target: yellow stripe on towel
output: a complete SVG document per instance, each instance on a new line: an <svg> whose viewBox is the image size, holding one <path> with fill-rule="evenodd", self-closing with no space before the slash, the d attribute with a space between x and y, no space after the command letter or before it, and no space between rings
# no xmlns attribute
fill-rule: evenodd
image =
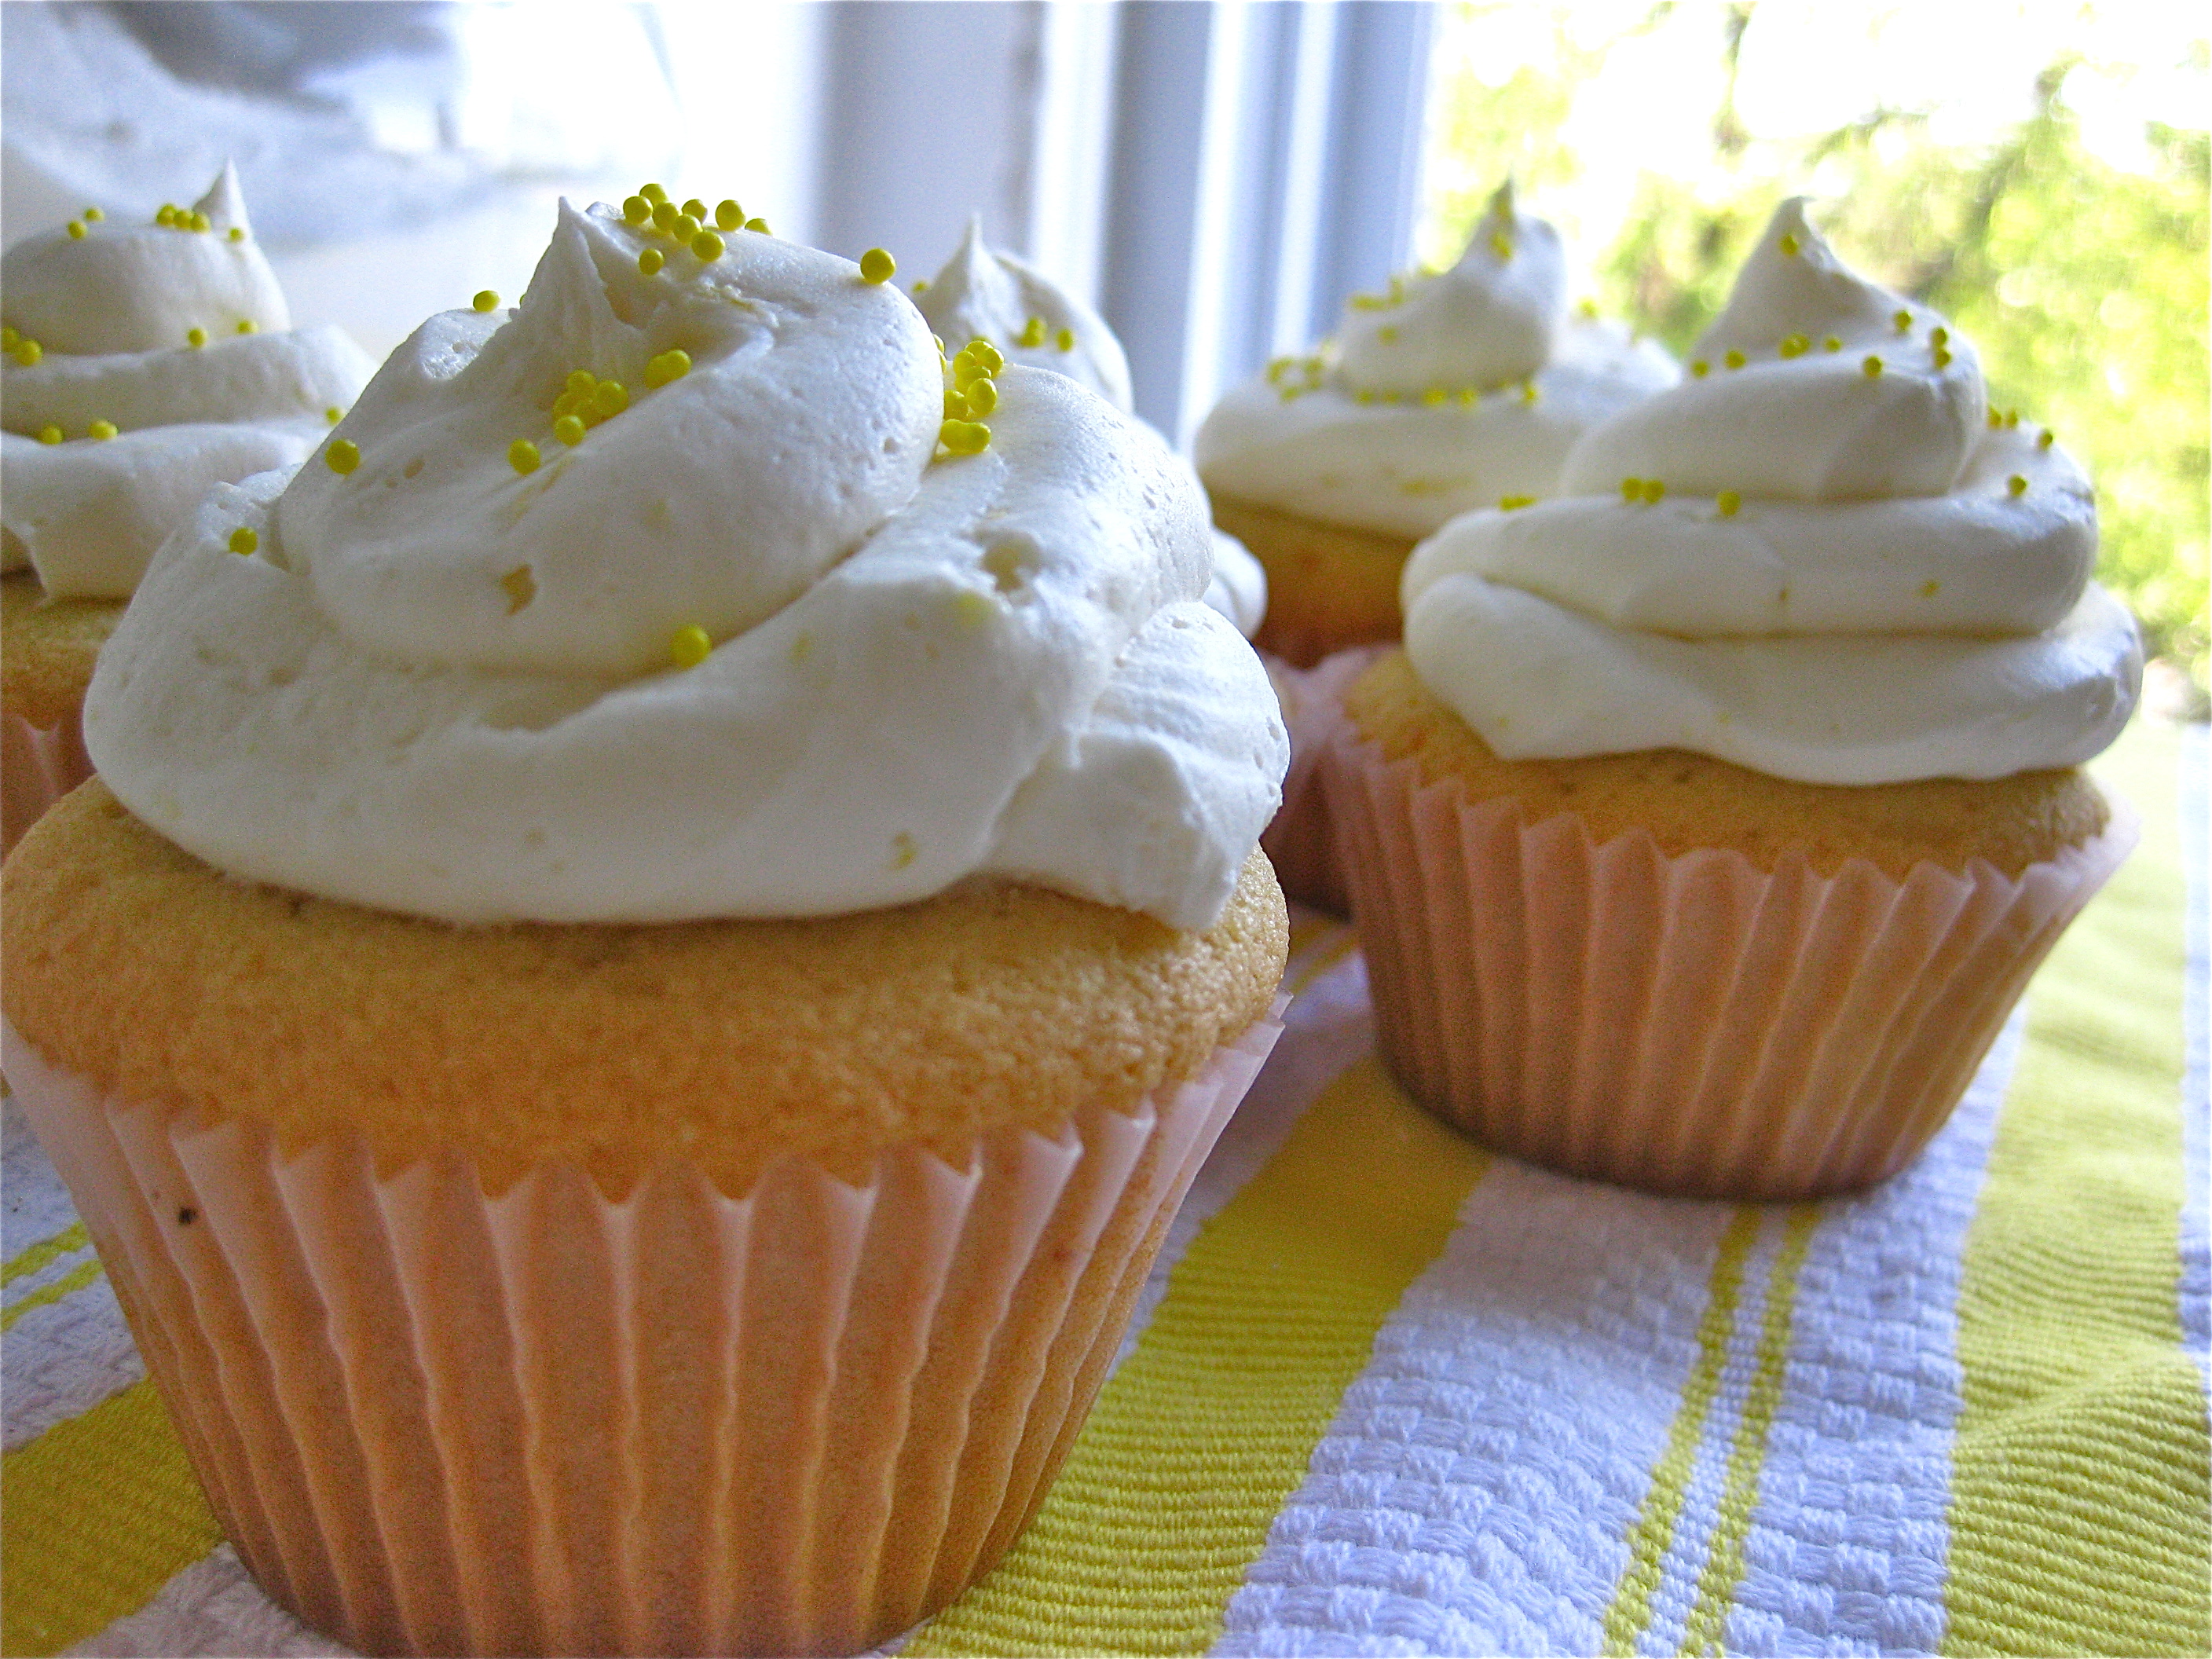
<svg viewBox="0 0 2212 1659"><path fill-rule="evenodd" d="M96 1258L82 1264L51 1284L40 1286L0 1311L0 1334L9 1330L24 1315L39 1307L57 1302L99 1279L103 1268Z"/></svg>
<svg viewBox="0 0 2212 1659"><path fill-rule="evenodd" d="M90 1242L86 1228L79 1220L53 1237L32 1245L0 1267L0 1287L13 1282L16 1279L38 1270L58 1257L88 1247Z"/></svg>
<svg viewBox="0 0 2212 1659"><path fill-rule="evenodd" d="M151 1382L141 1382L76 1417L60 1423L0 1459L0 1651L10 1656L53 1655L144 1606L178 1571L207 1556L221 1536Z"/></svg>
<svg viewBox="0 0 2212 1659"><path fill-rule="evenodd" d="M2212 1511L2203 1378L2182 1344L2176 1297L2183 1165L2179 1104L2183 1063L2184 881L2174 785L2182 760L2176 732L2139 721L2098 767L2143 815L2142 844L2062 940L2029 989L2029 1034L1996 1135L1964 1259L1957 1344L1964 1379L1954 1454L1945 1652L2192 1654L2212 1652Z"/></svg>
<svg viewBox="0 0 2212 1659"><path fill-rule="evenodd" d="M1487 1156L1412 1104L1372 1056L1347 1070L1308 1109L1278 1154L1194 1237L1148 1327L1107 1386L1036 1521L993 1574L922 1631L902 1651L912 1656L1197 1653L1221 1635L1226 1608L1282 1506L1298 1486L1346 1389L1366 1365L1378 1328L1446 1245L1463 1202L1487 1164Z"/></svg>

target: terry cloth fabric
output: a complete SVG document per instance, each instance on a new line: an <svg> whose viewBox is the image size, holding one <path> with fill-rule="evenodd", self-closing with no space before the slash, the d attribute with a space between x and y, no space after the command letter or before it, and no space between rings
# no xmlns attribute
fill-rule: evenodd
<svg viewBox="0 0 2212 1659"><path fill-rule="evenodd" d="M1771 1207L1665 1200L1557 1176L1487 1155L1409 1104L1374 1059L1362 964L1348 928L1309 915L1295 929L1289 1030L1177 1218L1115 1374L1036 1522L994 1575L902 1644L906 1654L2203 1653L2212 1647L2212 1471L2208 1471L2206 732L2138 725L2099 769L2144 815L2143 845L2059 945L1953 1121L1912 1169L1868 1195ZM216 1534L65 1195L11 1108L4 1152L4 1470L0 1470L0 1644L9 1655L337 1653L263 1599Z"/></svg>

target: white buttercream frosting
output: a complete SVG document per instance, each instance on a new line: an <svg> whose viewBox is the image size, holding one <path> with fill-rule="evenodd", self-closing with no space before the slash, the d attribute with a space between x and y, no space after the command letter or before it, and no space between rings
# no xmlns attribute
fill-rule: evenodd
<svg viewBox="0 0 2212 1659"><path fill-rule="evenodd" d="M1850 272L1791 201L1781 209L1744 268L1728 307L1697 345L1692 380L1589 432L1565 461L1559 500L1458 519L1416 550L1403 578L1407 647L1420 678L1506 758L1562 757L1663 747L1689 748L1775 775L1820 783L1868 784L1933 777L1988 778L2082 762L2107 745L2133 708L2141 678L2140 646L2131 616L2089 580L2097 544L2091 485L2047 434L1990 414L1976 355L1934 314Z"/></svg>
<svg viewBox="0 0 2212 1659"><path fill-rule="evenodd" d="M1664 349L1615 324L1569 313L1565 264L1559 234L1547 222L1516 210L1510 189L1500 191L1451 269L1395 280L1387 295L1356 296L1345 313L1335 343L1307 359L1284 359L1224 396L1195 435L1196 462L1210 491L1316 520L1418 538L1457 515L1507 497L1551 494L1566 453L1583 433L1621 409L1674 385L1680 372Z"/></svg>
<svg viewBox="0 0 2212 1659"><path fill-rule="evenodd" d="M27 562L55 596L128 597L156 546L210 485L298 462L328 431L327 410L349 405L374 368L358 347L337 328L292 330L283 295L246 220L234 175L228 167L194 209L172 211L176 222L123 225L102 217L16 245L0 263L7 323L38 350L11 353L0 364L0 494L10 567ZM52 428L63 441L41 443L37 434Z"/></svg>
<svg viewBox="0 0 2212 1659"><path fill-rule="evenodd" d="M649 239L605 210L563 209L552 245L514 313L434 316L384 366L335 436L360 454L343 476L325 461L216 492L161 556L101 659L86 707L87 744L112 787L146 822L221 869L302 890L451 921L631 921L830 914L916 900L978 873L1029 879L1196 929L1213 921L1276 801L1287 745L1264 671L1230 625L1201 602L1212 568L1203 501L1188 473L1148 430L1064 378L1006 364L981 454L938 451L945 386L927 328L903 296L834 257L742 231L711 264L677 248L652 277L637 265ZM629 405L564 446L550 408L577 369L629 388ZM712 647L695 667L672 667L672 638L699 627ZM647 366L680 348L690 372L652 387ZM543 457L528 472L508 459L519 439ZM227 551L237 528L255 531L257 552Z"/></svg>
<svg viewBox="0 0 2212 1659"><path fill-rule="evenodd" d="M914 294L914 302L950 353L977 337L988 338L1010 362L1060 373L1088 387L1126 414L1133 409L1131 378L1124 349L1110 327L1092 307L1014 256L984 244L980 216L972 216L960 246L945 265Z"/></svg>

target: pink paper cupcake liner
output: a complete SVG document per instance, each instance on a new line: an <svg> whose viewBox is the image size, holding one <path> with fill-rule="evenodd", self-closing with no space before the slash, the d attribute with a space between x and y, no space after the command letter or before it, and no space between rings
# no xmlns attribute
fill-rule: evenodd
<svg viewBox="0 0 2212 1659"><path fill-rule="evenodd" d="M1310 669L1300 669L1279 658L1262 655L1271 680L1274 684L1291 741L1291 760L1283 787L1282 806L1260 839L1287 896L1341 915L1349 913L1349 896L1339 863L1322 773L1322 757L1343 720L1342 699L1346 688L1389 646L1371 644L1335 653Z"/></svg>
<svg viewBox="0 0 2212 1659"><path fill-rule="evenodd" d="M1948 1116L2050 945L2135 845L2138 822L2120 802L2101 836L2012 879L1981 860L1960 874L1923 862L1900 883L1859 860L1824 878L1793 854L1767 874L1736 852L1704 848L1670 858L1641 830L1597 845L1576 815L1525 824L1511 800L1471 804L1455 780L1424 786L1416 762L1395 762L1346 729L1328 750L1328 787L1372 988L1382 1054L1408 1092L1487 1146L1558 1170L1666 1193L1778 1200L1850 1189L1881 1180L1908 1164Z"/></svg>
<svg viewBox="0 0 2212 1659"><path fill-rule="evenodd" d="M15 714L0 714L0 858L11 850L21 836L56 800L93 775L93 767L85 749L79 712L73 710L53 727L40 728Z"/></svg>
<svg viewBox="0 0 2212 1659"><path fill-rule="evenodd" d="M1189 1182L1282 1029L1271 1016L1219 1049L1199 1074L1126 1112L1094 1107L1050 1136L1017 1127L981 1135L963 1167L915 1147L886 1152L863 1187L789 1158L732 1199L689 1165L658 1170L615 1201L573 1166L545 1166L494 1194L457 1154L382 1173L349 1139L283 1154L258 1123L109 1097L8 1033L7 1075L74 1196L219 1522L264 1589L307 1621L372 1654L852 1653L890 1638L950 1601L1001 1556L1039 1505L1103 1378L1144 1277Z"/></svg>

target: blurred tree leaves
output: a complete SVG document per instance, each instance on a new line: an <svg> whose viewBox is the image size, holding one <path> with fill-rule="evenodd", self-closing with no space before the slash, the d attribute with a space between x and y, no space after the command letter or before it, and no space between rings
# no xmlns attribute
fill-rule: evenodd
<svg viewBox="0 0 2212 1659"><path fill-rule="evenodd" d="M1530 210L1553 217L1587 171L1571 138L1577 100L1616 50L1662 27L1706 28L1719 72L1709 90L1710 163L1686 179L1644 168L1623 221L1581 239L1601 307L1626 314L1682 354L1721 306L1752 240L1785 195L1815 194L1823 226L1844 257L1870 276L1943 310L1979 348L1994 404L2053 427L2098 484L2101 544L2099 576L2137 611L2151 653L2180 657L2203 683L2208 645L2208 143L2205 131L2146 123L2148 166L2130 171L2087 146L2065 89L2085 64L2082 51L2065 52L2037 75L2027 118L1992 140L1968 145L1941 142L1927 109L1875 106L1837 130L1784 140L1749 130L1736 98L1746 37L1760 26L1754 0L1715 9L1650 4L1599 31L1564 5L1544 14L1550 40L1509 69L1469 62L1443 64L1426 252L1451 258L1501 177L1514 173ZM1502 8L1463 3L1462 17L1494 18ZM2083 13L2084 40L2094 38L2094 14Z"/></svg>

